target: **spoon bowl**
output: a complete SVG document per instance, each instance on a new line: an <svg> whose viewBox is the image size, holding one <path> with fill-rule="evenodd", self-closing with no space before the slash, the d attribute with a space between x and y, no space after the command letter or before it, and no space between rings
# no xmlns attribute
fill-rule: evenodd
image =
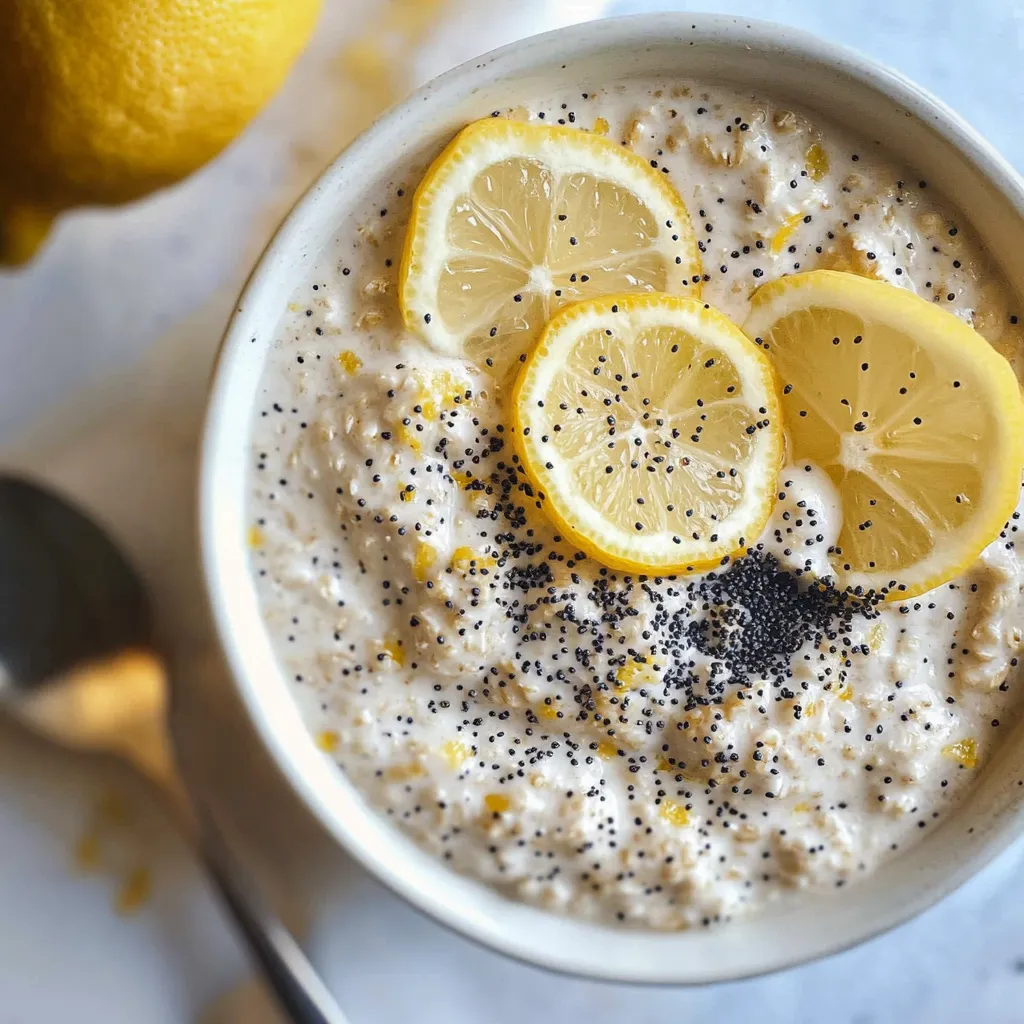
<svg viewBox="0 0 1024 1024"><path fill-rule="evenodd" d="M134 568L101 528L62 499L20 477L0 477L0 677L25 691L85 663L108 658L130 648L151 648L153 639L152 611L149 597Z"/></svg>

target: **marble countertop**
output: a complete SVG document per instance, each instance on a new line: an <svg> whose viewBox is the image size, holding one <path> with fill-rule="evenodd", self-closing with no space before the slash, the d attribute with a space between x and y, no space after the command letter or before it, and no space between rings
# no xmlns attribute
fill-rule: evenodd
<svg viewBox="0 0 1024 1024"><path fill-rule="evenodd" d="M292 799L246 732L213 658L190 557L192 469L205 377L226 316L245 273L280 216L331 155L408 81L353 81L352 40L382 39L401 50L412 82L519 34L592 16L604 6L599 0L519 0L485 5L464 0L441 26L394 28L377 5L330 0L317 37L282 93L227 153L179 187L122 210L80 212L66 219L35 264L0 281L0 464L29 468L73 492L107 522L129 549L152 586L165 631L174 639L187 719L182 745L187 768L203 775L256 872L303 933L314 958L356 1024L414 1022L510 1024L521 1021L649 1024L713 1019L724 1024L913 1024L973 1020L986 1024L1024 1024L1024 846L1019 844L949 899L903 928L829 960L759 980L697 989L645 989L567 979L505 960L440 928L399 901L334 849ZM55 752L0 721L0 1024L46 1024L71 1018L84 1024L179 1024L183 1021L256 1024L273 1018L251 985L243 952L197 870L141 786L118 768ZM788 23L860 49L908 74L961 112L1023 172L1024 0L844 0L699 0L694 7ZM114 910L119 894L142 876L153 892L135 915L125 918ZM610 13L688 8L681 1L616 0Z"/></svg>

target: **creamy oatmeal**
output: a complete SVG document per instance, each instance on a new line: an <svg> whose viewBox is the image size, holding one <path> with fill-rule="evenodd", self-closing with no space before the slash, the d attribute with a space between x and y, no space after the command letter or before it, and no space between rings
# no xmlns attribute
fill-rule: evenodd
<svg viewBox="0 0 1024 1024"><path fill-rule="evenodd" d="M767 902L790 888L850 884L942 822L1009 727L1019 690L1011 672L1019 648L1022 569L1015 547L1017 514L964 577L904 604L860 601L807 581L827 575L841 515L829 477L811 463L785 467L773 518L750 556L718 574L675 578L633 576L605 568L565 544L537 509L507 441L507 390L482 367L437 355L402 328L394 291L410 197L424 168L410 165L349 222L295 290L268 361L254 420L250 544L268 629L315 738L374 806L452 867L532 903L583 917L661 929L710 924ZM849 270L914 290L970 322L1019 369L1021 330L1011 292L953 212L922 182L888 165L876 146L765 99L692 84L633 84L559 96L534 108L496 113L577 126L621 139L669 176L690 208L705 264L703 297L742 324L753 288L782 274L822 267Z"/></svg>

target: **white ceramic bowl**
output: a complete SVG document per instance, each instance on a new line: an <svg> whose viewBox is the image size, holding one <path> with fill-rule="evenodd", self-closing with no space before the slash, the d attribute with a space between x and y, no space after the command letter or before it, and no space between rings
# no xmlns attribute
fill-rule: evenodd
<svg viewBox="0 0 1024 1024"><path fill-rule="evenodd" d="M733 83L819 111L865 140L883 144L893 156L957 203L1019 290L1024 294L1024 183L985 141L946 107L910 82L865 58L791 29L737 18L670 14L596 22L524 40L454 69L387 113L336 159L290 214L253 272L229 325L213 383L202 453L200 523L206 582L225 658L258 732L294 789L339 843L366 868L413 904L464 934L518 958L577 974L629 981L691 983L737 978L793 965L849 946L903 921L958 886L1024 831L1024 729L1017 727L962 809L916 846L856 886L801 898L713 930L666 934L615 930L550 914L510 900L442 866L369 808L339 770L315 748L278 669L254 592L245 542L250 422L264 357L290 295L347 210L361 203L369 185L411 156L435 153L466 122L555 89L655 74Z"/></svg>

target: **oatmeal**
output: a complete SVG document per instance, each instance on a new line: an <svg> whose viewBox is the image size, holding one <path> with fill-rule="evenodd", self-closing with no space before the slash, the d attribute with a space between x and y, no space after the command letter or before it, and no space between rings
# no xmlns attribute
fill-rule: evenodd
<svg viewBox="0 0 1024 1024"><path fill-rule="evenodd" d="M965 793L1015 713L1022 569L1015 547L1017 514L969 570L957 580L904 603L857 598L831 587L829 557L842 523L835 488L824 470L806 461L782 469L773 517L748 556L712 574L663 578L612 571L572 548L542 514L511 450L507 384L486 367L436 353L402 327L396 301L397 271L412 192L425 168L412 165L346 224L297 288L268 360L254 421L250 545L267 626L313 735L374 807L452 867L527 902L587 918L661 929L706 925L757 907L791 889L850 884L933 828ZM576 126L620 139L670 178L689 207L704 263L703 297L741 324L757 285L799 270L840 269L890 282L937 302L974 326L1019 369L1021 333L1014 296L956 216L923 182L887 165L876 150L809 116L748 95L689 84L628 84L499 114Z"/></svg>

